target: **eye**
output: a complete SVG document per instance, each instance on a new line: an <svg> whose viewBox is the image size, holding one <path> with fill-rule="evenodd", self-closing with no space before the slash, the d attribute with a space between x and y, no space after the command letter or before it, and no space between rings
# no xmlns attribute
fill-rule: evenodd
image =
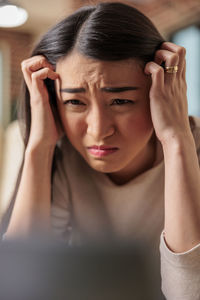
<svg viewBox="0 0 200 300"><path fill-rule="evenodd" d="M112 103L112 104L117 105L132 104L134 104L134 101L125 99L114 99Z"/></svg>
<svg viewBox="0 0 200 300"><path fill-rule="evenodd" d="M84 103L79 100L73 99L71 100L66 100L62 103L65 104L67 105L68 104L74 105L72 106L85 105Z"/></svg>

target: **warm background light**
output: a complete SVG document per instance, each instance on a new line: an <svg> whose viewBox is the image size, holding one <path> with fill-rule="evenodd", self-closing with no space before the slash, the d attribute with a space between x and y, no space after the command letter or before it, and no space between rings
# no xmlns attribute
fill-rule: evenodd
<svg viewBox="0 0 200 300"><path fill-rule="evenodd" d="M21 25L25 23L28 17L28 15L27 11L22 8L18 7L14 5L3 5L5 6L0 6L0 27L16 27Z"/></svg>

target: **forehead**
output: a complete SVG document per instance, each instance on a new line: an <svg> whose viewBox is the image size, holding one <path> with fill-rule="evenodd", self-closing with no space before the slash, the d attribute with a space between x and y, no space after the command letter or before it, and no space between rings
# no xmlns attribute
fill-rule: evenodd
<svg viewBox="0 0 200 300"><path fill-rule="evenodd" d="M58 72L63 83L70 85L80 84L84 84L84 82L99 83L113 85L117 83L126 84L134 82L134 83L139 84L145 79L145 77L141 63L135 60L131 59L124 60L120 61L102 61L89 58L80 54L76 52L73 52L67 56L63 59L58 62L56 68L56 72Z"/></svg>

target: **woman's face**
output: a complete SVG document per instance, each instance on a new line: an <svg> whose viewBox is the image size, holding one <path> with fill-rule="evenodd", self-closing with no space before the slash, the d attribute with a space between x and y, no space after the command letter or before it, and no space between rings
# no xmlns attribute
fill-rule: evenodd
<svg viewBox="0 0 200 300"><path fill-rule="evenodd" d="M137 61L131 59L113 62L93 60L82 55L75 51L57 63L56 71L60 76L60 80L56 87L58 99L58 107L65 132L71 143L74 147L91 167L99 172L108 173L117 178L130 177L141 171L152 159L152 145L151 138L154 131L151 119L149 103L149 98L150 78L143 73L143 69ZM105 151L105 147L110 148ZM100 150L97 146L101 146Z"/></svg>

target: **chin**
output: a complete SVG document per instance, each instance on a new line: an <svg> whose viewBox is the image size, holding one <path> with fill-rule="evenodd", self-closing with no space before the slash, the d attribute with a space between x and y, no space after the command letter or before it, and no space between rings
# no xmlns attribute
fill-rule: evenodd
<svg viewBox="0 0 200 300"><path fill-rule="evenodd" d="M112 164L104 161L98 160L100 161L93 162L91 163L87 162L91 168L99 172L104 173L112 173L120 171L122 168L122 167L118 165L119 166L115 166Z"/></svg>

